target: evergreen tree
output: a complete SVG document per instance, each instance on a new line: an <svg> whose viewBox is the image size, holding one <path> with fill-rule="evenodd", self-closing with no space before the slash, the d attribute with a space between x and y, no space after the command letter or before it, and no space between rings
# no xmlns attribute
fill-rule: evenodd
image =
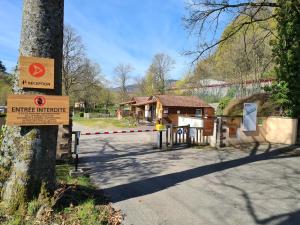
<svg viewBox="0 0 300 225"><path fill-rule="evenodd" d="M278 38L273 45L274 53L277 66L276 69L277 76L279 81L286 82L289 90L288 97L290 101L290 105L286 107L287 114L294 117L300 117L300 9L300 0L277 0L280 7L276 9L276 14Z"/></svg>
<svg viewBox="0 0 300 225"><path fill-rule="evenodd" d="M0 72L2 73L6 72L6 68L0 59Z"/></svg>

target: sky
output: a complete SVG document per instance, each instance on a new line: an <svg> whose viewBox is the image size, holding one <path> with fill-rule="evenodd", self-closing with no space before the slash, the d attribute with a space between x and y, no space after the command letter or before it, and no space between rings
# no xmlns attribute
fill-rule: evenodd
<svg viewBox="0 0 300 225"><path fill-rule="evenodd" d="M186 13L185 8L185 0L86 0L65 0L65 23L73 27L78 34L82 37L82 41L86 47L86 51L89 58L100 65L106 78L114 83L114 69L119 63L131 64L135 70L131 73L133 77L143 76L151 63L153 56L158 53L165 53L172 57L176 63L174 68L171 72L171 78L178 79L182 77L191 67L192 58L182 55L184 51L193 49L195 46L195 37L189 35L189 33L184 27L182 19ZM21 26L22 8L22 0L0 0L0 59L5 65L9 71L15 66L18 58L18 50Z"/></svg>

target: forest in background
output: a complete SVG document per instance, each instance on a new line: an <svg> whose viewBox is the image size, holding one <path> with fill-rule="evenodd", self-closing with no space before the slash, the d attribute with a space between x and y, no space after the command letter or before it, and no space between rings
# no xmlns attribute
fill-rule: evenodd
<svg viewBox="0 0 300 225"><path fill-rule="evenodd" d="M219 102L224 97L224 93L211 93L205 86L217 83L216 81L223 81L221 83L226 83L235 84L225 90L227 92L225 95L230 98L237 97L242 97L262 91L259 81L263 79L273 79L276 77L274 67L274 59L272 51L272 41L274 38L276 30L276 23L274 19L251 24L249 27L244 27L211 50L206 57L203 57L196 62L193 70L184 76L181 80L177 82L177 93L185 95L197 95L205 100L209 102ZM235 25L246 18L241 14L238 19L228 25L224 31L221 39L228 36L235 27ZM246 81L257 81L257 86L247 91L245 86ZM261 13L271 13L265 11Z"/></svg>
<svg viewBox="0 0 300 225"><path fill-rule="evenodd" d="M193 69L187 74L183 74L181 79L177 81L171 79L172 70L176 62L168 55L164 53L157 53L153 58L145 74L139 77L133 77L131 74L134 69L134 65L123 63L118 64L114 71L116 89L109 87L109 83L102 72L100 65L88 59L82 39L71 26L66 25L64 31L63 84L63 93L70 96L72 106L76 102L84 102L87 109L104 113L113 112L116 108L119 102L126 101L134 96L148 96L159 94L196 95L209 103L218 102L229 102L232 98L243 97L259 92L263 90L258 82L256 88L247 93L244 83L249 80L257 80L269 78L275 78L274 62L271 44L276 32L276 23L274 19L262 21L243 28L208 52L206 56L198 59L194 64ZM230 83L238 83L238 84L219 92L213 92L204 86L220 81ZM235 25L247 19L245 15L240 15L237 20L230 23L225 29L221 38L228 36L235 29ZM5 104L5 98L6 94L9 90L9 82L0 76L1 95L0 104ZM259 13L267 14L272 12L264 10Z"/></svg>

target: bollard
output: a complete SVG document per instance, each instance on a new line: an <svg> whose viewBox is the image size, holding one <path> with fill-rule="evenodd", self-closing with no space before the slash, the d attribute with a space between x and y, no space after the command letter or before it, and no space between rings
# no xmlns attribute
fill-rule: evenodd
<svg viewBox="0 0 300 225"><path fill-rule="evenodd" d="M162 149L162 135L163 135L161 130L160 132L159 130L159 148Z"/></svg>
<svg viewBox="0 0 300 225"><path fill-rule="evenodd" d="M75 165L75 172L79 171L78 170L78 154L76 152Z"/></svg>
<svg viewBox="0 0 300 225"><path fill-rule="evenodd" d="M73 152L75 155L75 172L79 171L78 170L78 166L79 160L78 155L79 151L78 148L80 135L80 131L75 131L71 133L75 134L75 139L74 148L74 152Z"/></svg>

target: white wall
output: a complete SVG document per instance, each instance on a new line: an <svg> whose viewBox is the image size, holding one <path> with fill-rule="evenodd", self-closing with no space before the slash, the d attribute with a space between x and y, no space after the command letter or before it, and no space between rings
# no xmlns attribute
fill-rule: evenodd
<svg viewBox="0 0 300 225"><path fill-rule="evenodd" d="M180 116L179 114L178 119L178 126L183 126L190 125L190 127L204 128L203 127L203 119L201 118L192 117Z"/></svg>

